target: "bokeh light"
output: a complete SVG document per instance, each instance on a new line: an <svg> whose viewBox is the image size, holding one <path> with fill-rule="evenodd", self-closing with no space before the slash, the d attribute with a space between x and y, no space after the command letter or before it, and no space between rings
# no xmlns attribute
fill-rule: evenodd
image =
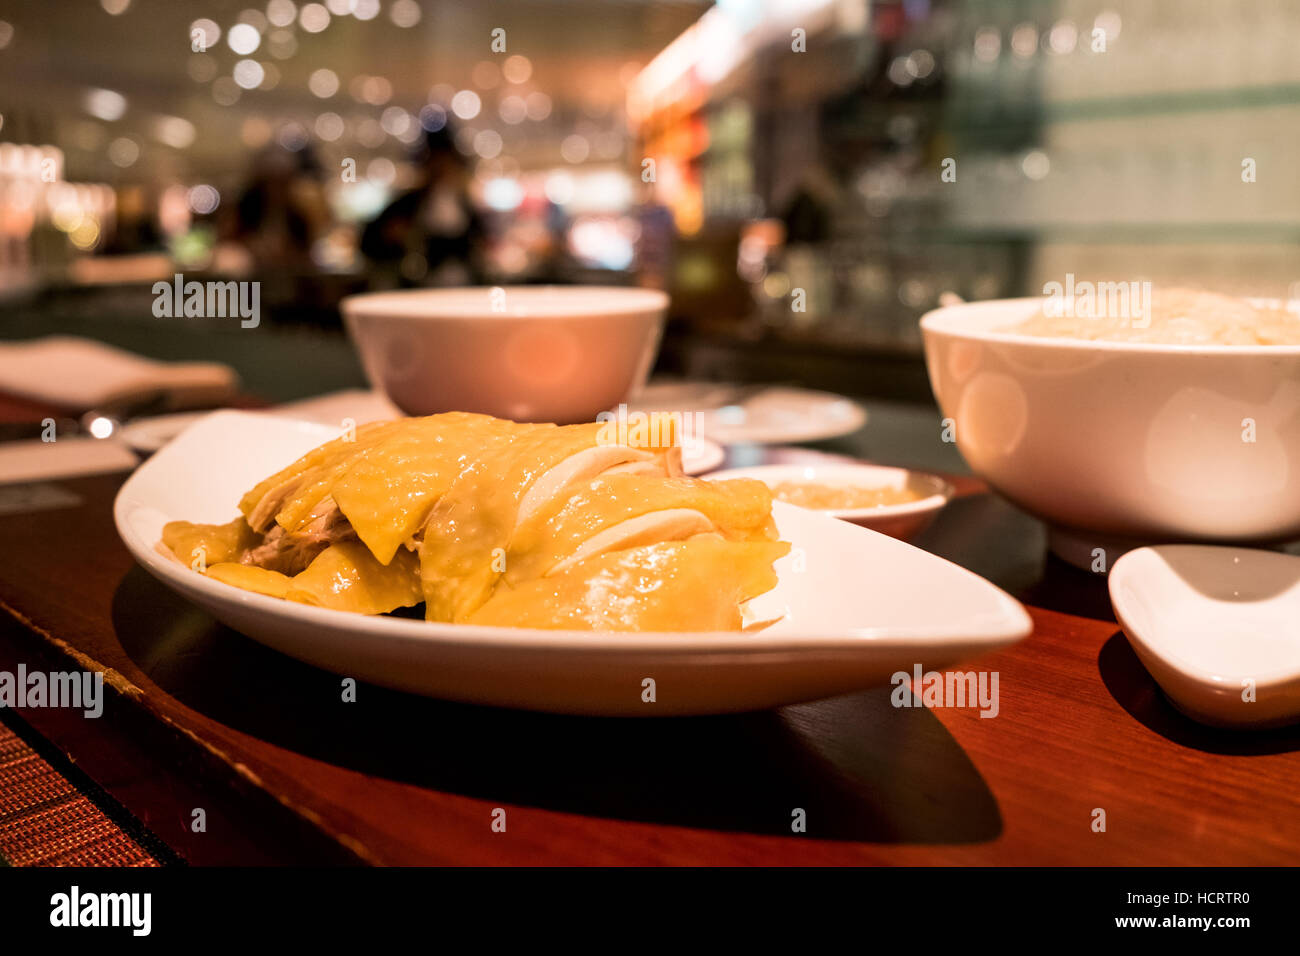
<svg viewBox="0 0 1300 956"><path fill-rule="evenodd" d="M330 12L321 3L310 3L303 6L299 14L299 23L303 30L309 33L319 33L326 29L329 25L331 17Z"/></svg>
<svg viewBox="0 0 1300 956"><path fill-rule="evenodd" d="M314 126L317 137L326 142L333 142L338 140L343 134L345 130L345 123L341 116L334 112L324 112L317 117Z"/></svg>
<svg viewBox="0 0 1300 956"><path fill-rule="evenodd" d="M253 59L242 59L235 64L232 71L232 77L238 86L247 90L257 88L263 81L265 74L262 65Z"/></svg>
<svg viewBox="0 0 1300 956"><path fill-rule="evenodd" d="M297 15L297 10L293 0L269 0L266 12L267 19L272 24L279 27L287 27L295 22Z"/></svg>
<svg viewBox="0 0 1300 956"><path fill-rule="evenodd" d="M520 84L527 82L533 71L532 63L528 58L520 54L513 54L506 59L502 66L502 72L509 83Z"/></svg>
<svg viewBox="0 0 1300 956"><path fill-rule="evenodd" d="M231 27L227 33L227 44L232 51L242 56L246 56L254 52L261 43L261 35L255 27L247 23L238 23Z"/></svg>
<svg viewBox="0 0 1300 956"><path fill-rule="evenodd" d="M220 203L220 193L215 187L205 184L199 184L189 189L187 193L187 201L190 209L195 213L201 215L206 215L215 211Z"/></svg>
<svg viewBox="0 0 1300 956"><path fill-rule="evenodd" d="M466 120L472 119L479 114L481 107L481 99L474 91L466 89L460 91L452 98L451 105L452 110L459 119Z"/></svg>
<svg viewBox="0 0 1300 956"><path fill-rule="evenodd" d="M311 73L308 80L308 88L316 96L320 98L328 98L334 96L339 88L339 80L337 75L334 71L327 68L320 68Z"/></svg>
<svg viewBox="0 0 1300 956"><path fill-rule="evenodd" d="M395 0L389 10L389 17L394 24L402 28L409 28L417 25L422 16L421 8L415 0Z"/></svg>
<svg viewBox="0 0 1300 956"><path fill-rule="evenodd" d="M130 167L138 160L140 153L139 145L132 139L128 137L118 137L111 142L108 147L108 157L113 164L122 168Z"/></svg>

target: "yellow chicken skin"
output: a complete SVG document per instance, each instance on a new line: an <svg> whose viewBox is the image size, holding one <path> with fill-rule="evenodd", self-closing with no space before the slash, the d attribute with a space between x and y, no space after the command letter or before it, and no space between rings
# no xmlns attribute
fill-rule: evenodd
<svg viewBox="0 0 1300 956"><path fill-rule="evenodd" d="M240 588L318 606L373 615L424 603L427 620L531 627L627 630L734 630L742 627L742 603L776 585L772 563L789 549L777 539L768 487L751 479L711 482L681 476L676 427L663 428L656 444L634 448L609 442L605 425L521 424L474 414L450 413L361 426L354 434L323 444L254 487L238 502L243 517L223 526L170 522L161 542L182 562L202 548L209 576Z"/></svg>
<svg viewBox="0 0 1300 956"><path fill-rule="evenodd" d="M320 554L304 571L292 578L285 597L303 603L366 614L379 614L418 604L422 599L417 557L411 552L403 550L386 566L381 564L363 544L355 541L346 541L332 545Z"/></svg>
<svg viewBox="0 0 1300 956"><path fill-rule="evenodd" d="M567 497L557 496L548 506L517 528L505 558L505 577L511 584L548 574L568 558L601 551L633 546L636 538L645 533L659 540L687 537L705 530L716 530L729 540L775 540L777 536L770 514L772 497L767 485L751 478L712 482L686 477L669 478L636 474L598 476ZM630 521L655 515L672 517L672 521L642 522L640 528L627 526ZM682 512L689 512L702 518L708 527L702 527ZM612 531L617 532L602 544L599 539Z"/></svg>
<svg viewBox="0 0 1300 956"><path fill-rule="evenodd" d="M194 524L186 521L173 521L164 526L162 542L177 558L185 563L199 562L203 566L236 561L243 552L257 543L260 539L243 518L221 525Z"/></svg>
<svg viewBox="0 0 1300 956"><path fill-rule="evenodd" d="M778 580L771 564L790 550L786 542L729 542L717 537L707 537L639 547L591 558L560 574L531 581L517 588L502 586L467 621L474 624L552 629L671 632L682 631L732 631L742 629L741 604L773 588Z"/></svg>
<svg viewBox="0 0 1300 956"><path fill-rule="evenodd" d="M427 618L434 620L459 620L484 603L503 568L500 559L514 531L522 498L532 483L566 459L594 447L597 425L564 427L543 426L484 447L430 513L420 550Z"/></svg>
<svg viewBox="0 0 1300 956"><path fill-rule="evenodd" d="M239 588L278 598L286 598L294 580L283 573L237 562L224 562L207 568L207 576Z"/></svg>

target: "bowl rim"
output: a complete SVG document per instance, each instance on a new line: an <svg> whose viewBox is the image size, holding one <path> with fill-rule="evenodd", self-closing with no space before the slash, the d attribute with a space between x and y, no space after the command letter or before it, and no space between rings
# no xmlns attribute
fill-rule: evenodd
<svg viewBox="0 0 1300 956"><path fill-rule="evenodd" d="M1251 345L1182 344L1078 339L1029 335L1000 330L962 327L972 312L993 312L1000 308L1027 310L1030 304L1046 302L1048 296L1028 296L1023 297L955 303L930 310L920 318L920 327L925 334L945 335L985 342L1070 351L1096 351L1143 354L1262 357L1266 356L1295 358L1300 357L1300 344ZM1300 299L1285 300L1276 298L1245 297L1243 301L1256 306L1285 308L1300 314Z"/></svg>
<svg viewBox="0 0 1300 956"><path fill-rule="evenodd" d="M551 319L643 317L650 314L666 312L670 299L663 290L611 285L551 285L470 286L392 290L354 294L343 298L339 306L346 317L382 318L396 320L439 320L484 321L527 318ZM496 288L506 291L507 308L495 312L489 305L491 295Z"/></svg>

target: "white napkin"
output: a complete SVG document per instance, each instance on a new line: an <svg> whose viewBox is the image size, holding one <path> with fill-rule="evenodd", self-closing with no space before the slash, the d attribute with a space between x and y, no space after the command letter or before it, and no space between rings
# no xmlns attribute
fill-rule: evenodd
<svg viewBox="0 0 1300 956"><path fill-rule="evenodd" d="M159 362L88 339L66 336L51 337L15 343L0 343L0 391L50 404L71 411L82 411L163 394L169 406L176 408L223 401L237 391L238 377L232 368L218 363L196 362Z"/></svg>
<svg viewBox="0 0 1300 956"><path fill-rule="evenodd" d="M54 479L130 470L138 464L138 458L124 442L114 439L97 439L87 436L68 436L49 443L36 439L0 443L0 485L44 479Z"/></svg>

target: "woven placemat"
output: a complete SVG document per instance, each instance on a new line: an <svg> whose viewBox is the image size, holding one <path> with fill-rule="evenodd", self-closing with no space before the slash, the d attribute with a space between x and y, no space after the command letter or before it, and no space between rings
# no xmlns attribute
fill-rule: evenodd
<svg viewBox="0 0 1300 956"><path fill-rule="evenodd" d="M157 866L166 861L165 849L151 851L145 847L157 841L137 823L138 835L132 835L122 824L129 817L119 805L106 806L107 796L87 780L80 781L80 789L70 778L78 775L70 766L56 767L57 755L43 756L14 729L31 732L11 714L0 711L0 865L25 866Z"/></svg>

